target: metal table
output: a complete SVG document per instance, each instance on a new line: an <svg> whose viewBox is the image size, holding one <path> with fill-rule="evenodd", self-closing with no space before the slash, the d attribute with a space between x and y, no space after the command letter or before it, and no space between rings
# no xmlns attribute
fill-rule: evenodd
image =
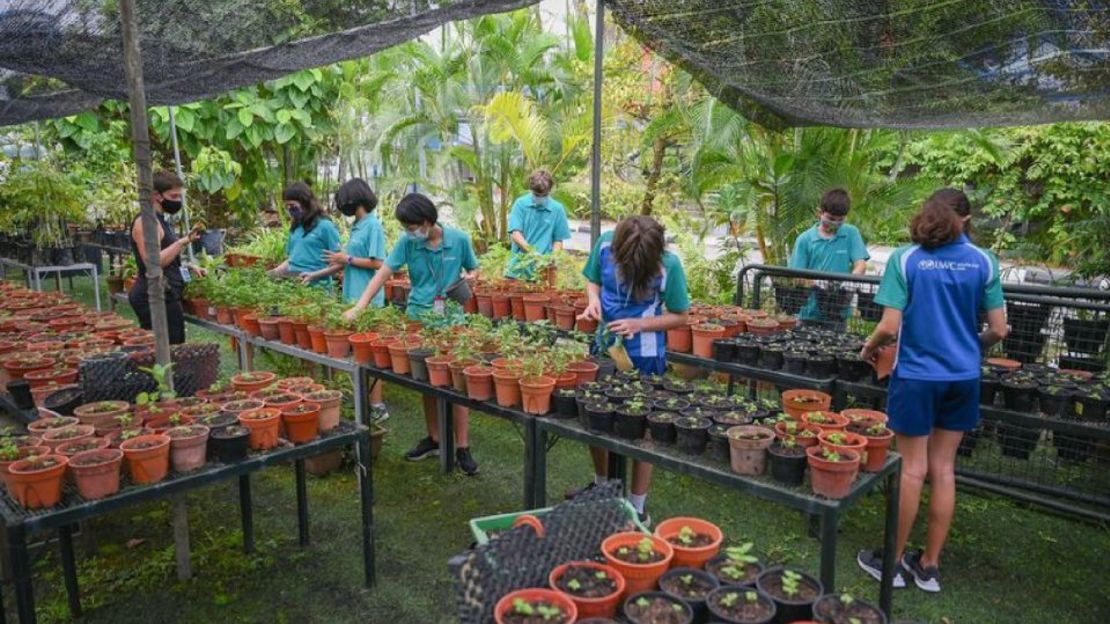
<svg viewBox="0 0 1110 624"><path fill-rule="evenodd" d="M864 495L883 485L886 499L884 541L883 577L880 589L880 606L889 616L891 612L892 586L895 563L894 553L897 528L900 482L901 456L891 452L881 471L874 473L860 473L848 496L838 500L817 496L807 488L795 488L782 485L767 477L750 477L733 473L729 466L704 454L697 456L685 454L672 445L657 444L647 440L625 440L610 434L596 433L582 427L577 419L536 418L535 439L532 444L533 451L534 501L537 507L546 506L546 468L547 436L551 434L608 450L621 456L647 462L658 467L720 485L789 507L820 518L821 561L820 566L820 580L829 591L835 591L835 567L837 539L841 515Z"/></svg>
<svg viewBox="0 0 1110 624"><path fill-rule="evenodd" d="M63 573L71 613L75 619L81 615L72 532L73 527L77 522L103 515L134 504L171 497L224 480L238 477L240 510L245 552L253 552L254 542L250 474L264 468L288 462L294 462L300 545L307 546L309 542L307 494L304 460L324 452L355 445L358 459L357 467L360 495L365 587L372 587L375 582L375 552L372 508L373 494L370 432L366 427L342 421L338 428L309 443L251 454L244 460L229 464L208 464L197 471L184 474L171 473L164 481L148 486L131 485L125 480L119 493L101 500L85 501L67 484L62 502L52 509L29 511L22 508L5 493L0 498L0 510L6 529L6 540L11 555L19 621L28 624L36 621L30 559L27 546L27 536L35 531L58 530Z"/></svg>
<svg viewBox="0 0 1110 624"><path fill-rule="evenodd" d="M86 262L62 266L33 266L6 258L0 258L0 266L3 266L5 275L8 267L20 269L24 271L29 287L37 291L43 291L42 275L53 273L60 277L65 272L89 272L93 279L95 300L97 312L101 310L99 270L95 264Z"/></svg>

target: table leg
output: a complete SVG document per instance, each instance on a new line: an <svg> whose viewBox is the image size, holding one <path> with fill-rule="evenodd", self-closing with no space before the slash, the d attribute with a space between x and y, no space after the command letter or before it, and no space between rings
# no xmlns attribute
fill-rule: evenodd
<svg viewBox="0 0 1110 624"><path fill-rule="evenodd" d="M439 433L440 458L441 470L443 474L450 474L454 467L454 437L453 414L453 405L444 398L437 398L436 402Z"/></svg>
<svg viewBox="0 0 1110 624"><path fill-rule="evenodd" d="M96 308L97 312L101 311L100 286L98 269L94 263L92 270L93 282L95 298ZM71 291L72 289L72 282L71 284Z"/></svg>
<svg viewBox="0 0 1110 624"><path fill-rule="evenodd" d="M534 471L533 486L534 490L533 497L534 508L542 508L547 506L546 489L546 466L547 444L547 431L537 425L534 432L535 441L533 445L533 460L535 467Z"/></svg>
<svg viewBox="0 0 1110 624"><path fill-rule="evenodd" d="M365 587L370 588L375 584L375 534L372 510L373 502L373 471L369 432L364 432L359 438L357 443L358 473L362 521L364 560L364 575Z"/></svg>
<svg viewBox="0 0 1110 624"><path fill-rule="evenodd" d="M253 519L253 515L250 474L244 474L239 477L239 494L244 553L250 554L254 552Z"/></svg>
<svg viewBox="0 0 1110 624"><path fill-rule="evenodd" d="M309 545L309 539L308 512L306 487L305 464L303 459L297 459L295 462L295 473L298 513L299 537L299 542L302 547Z"/></svg>
<svg viewBox="0 0 1110 624"><path fill-rule="evenodd" d="M367 373L362 367L358 367L351 375L355 422L358 424L365 424L369 422L369 415L367 406L369 402L368 395Z"/></svg>
<svg viewBox="0 0 1110 624"><path fill-rule="evenodd" d="M621 480L622 484L626 484L627 474L627 458L621 454L610 451L608 455L609 459L608 476L609 479L616 479ZM623 488L627 491L627 486Z"/></svg>
<svg viewBox="0 0 1110 624"><path fill-rule="evenodd" d="M888 620L892 620L893 581L896 563L895 559L896 539L897 534L900 499L900 475L901 461L899 458L897 467L886 477L886 509L884 543L884 553L882 565L882 577L880 585L880 597L879 602L880 608L887 616Z"/></svg>
<svg viewBox="0 0 1110 624"><path fill-rule="evenodd" d="M835 592L835 571L837 536L839 526L839 511L834 509L828 509L821 513L821 546L820 579L827 592Z"/></svg>
<svg viewBox="0 0 1110 624"><path fill-rule="evenodd" d="M59 539L61 554L61 560L65 585L67 593L69 609L72 617L76 619L82 617L75 558L72 537L72 525L66 525L59 528Z"/></svg>
<svg viewBox="0 0 1110 624"><path fill-rule="evenodd" d="M536 476L535 449L537 424L535 418L526 418L523 429L524 451L524 509L533 509L537 507L535 503L535 482Z"/></svg>
<svg viewBox="0 0 1110 624"><path fill-rule="evenodd" d="M36 620L33 591L31 566L27 546L25 530L21 525L8 528L9 551L11 556L15 590L16 594L18 618L21 624L34 624Z"/></svg>

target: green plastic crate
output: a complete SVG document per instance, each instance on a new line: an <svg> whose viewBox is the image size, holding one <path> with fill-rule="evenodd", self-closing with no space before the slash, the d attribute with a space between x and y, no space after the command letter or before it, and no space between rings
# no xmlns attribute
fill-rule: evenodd
<svg viewBox="0 0 1110 624"><path fill-rule="evenodd" d="M518 517L530 514L542 520L543 515L551 511L552 507L524 511L474 518L469 521L471 531L477 544L484 545L490 541L492 532L498 532L510 529ZM623 504L630 520L640 532L650 533L648 529L639 522L637 513L629 501L623 500Z"/></svg>

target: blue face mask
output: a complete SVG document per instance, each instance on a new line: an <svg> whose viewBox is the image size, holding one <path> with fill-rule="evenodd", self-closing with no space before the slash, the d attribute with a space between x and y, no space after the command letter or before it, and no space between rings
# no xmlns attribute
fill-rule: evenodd
<svg viewBox="0 0 1110 624"><path fill-rule="evenodd" d="M429 232L422 228L415 230L407 230L406 235L409 239L415 242L422 242L426 241L429 237Z"/></svg>
<svg viewBox="0 0 1110 624"><path fill-rule="evenodd" d="M303 210L299 207L287 206L287 213L290 218L295 221L299 221L303 216Z"/></svg>

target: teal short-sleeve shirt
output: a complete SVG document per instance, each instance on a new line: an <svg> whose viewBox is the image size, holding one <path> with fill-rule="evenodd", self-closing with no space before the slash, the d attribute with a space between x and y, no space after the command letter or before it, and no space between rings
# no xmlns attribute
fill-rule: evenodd
<svg viewBox="0 0 1110 624"><path fill-rule="evenodd" d="M447 288L461 277L463 271L473 271L479 266L468 234L452 227L442 226L443 236L437 248L430 248L426 242L418 242L403 236L395 245L385 263L394 273L407 265L412 288L408 297L407 314L410 318L419 318L433 309L435 298L444 294Z"/></svg>
<svg viewBox="0 0 1110 624"><path fill-rule="evenodd" d="M347 255L357 258L384 259L386 253L384 231L380 221L375 213L370 213L358 221L352 228L347 246ZM343 299L349 303L356 303L377 272L376 270L362 268L349 264L344 268ZM383 307L385 300L385 289L383 288L371 299L371 307Z"/></svg>
<svg viewBox="0 0 1110 624"><path fill-rule="evenodd" d="M321 217L306 235L303 228L300 224L291 231L287 241L286 248L289 264L289 271L297 273L303 273L321 270L327 266L323 258L323 251L340 251L340 238L339 233L334 223L325 218ZM331 276L314 282L319 285L331 284Z"/></svg>
<svg viewBox="0 0 1110 624"><path fill-rule="evenodd" d="M853 264L860 260L866 260L870 257L860 231L852 224L843 224L831 238L825 238L819 233L819 225L813 226L801 234L796 240L788 266L793 269L799 269L838 273L851 273ZM815 296L811 295L799 315L802 320L831 320L822 318ZM841 318L847 318L850 314L850 305L845 305L841 311Z"/></svg>
<svg viewBox="0 0 1110 624"><path fill-rule="evenodd" d="M509 215L508 228L510 232L519 231L535 253L543 255L551 253L554 249L554 244L571 238L565 207L552 197L548 197L541 203L537 203L533 194L529 193L517 198L514 202ZM525 275L522 269L515 266L515 256L524 252L515 242L511 245L514 256L506 271L506 276L516 278L530 278L532 275Z"/></svg>

